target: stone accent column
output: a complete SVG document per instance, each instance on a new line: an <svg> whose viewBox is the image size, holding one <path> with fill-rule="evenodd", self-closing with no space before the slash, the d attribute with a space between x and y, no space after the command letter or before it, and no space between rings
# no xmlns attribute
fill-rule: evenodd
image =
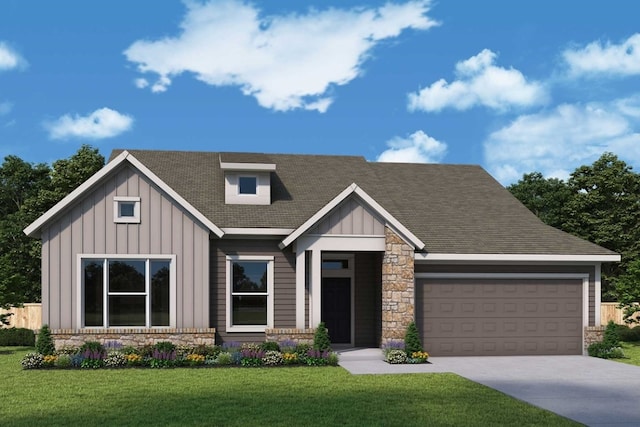
<svg viewBox="0 0 640 427"><path fill-rule="evenodd" d="M414 320L414 303L415 299L414 284L414 249L409 245L389 227L385 227L385 251L382 262L382 323L381 346L392 340L403 340L408 324Z"/></svg>

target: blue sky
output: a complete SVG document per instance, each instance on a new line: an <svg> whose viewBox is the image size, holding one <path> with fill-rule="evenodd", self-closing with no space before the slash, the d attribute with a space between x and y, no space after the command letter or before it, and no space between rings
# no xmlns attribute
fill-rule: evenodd
<svg viewBox="0 0 640 427"><path fill-rule="evenodd" d="M640 160L640 3L627 0L594 1L505 0L373 1L170 1L152 2L113 0L100 2L4 0L0 3L0 156L15 154L30 162L49 162L72 155L83 142L98 147L106 157L113 148L265 152L363 155L368 160L480 164L506 186L532 170L563 179L578 166L591 163L605 151L611 151L638 170Z"/></svg>

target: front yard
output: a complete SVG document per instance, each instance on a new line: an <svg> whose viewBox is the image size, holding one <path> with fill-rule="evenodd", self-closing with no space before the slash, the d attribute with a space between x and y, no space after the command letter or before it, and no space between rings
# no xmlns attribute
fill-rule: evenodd
<svg viewBox="0 0 640 427"><path fill-rule="evenodd" d="M218 368L80 370L21 370L20 361L29 349L0 348L0 376L3 380L0 390L0 419L5 426L36 425L220 425L228 426L243 425L394 425L467 426L506 425L573 426L578 424L509 397L501 393L451 374L374 375L352 376L340 367Z"/></svg>
<svg viewBox="0 0 640 427"><path fill-rule="evenodd" d="M621 346L623 349L625 357L620 359L614 359L617 361L638 366L640 366L640 342L622 342Z"/></svg>

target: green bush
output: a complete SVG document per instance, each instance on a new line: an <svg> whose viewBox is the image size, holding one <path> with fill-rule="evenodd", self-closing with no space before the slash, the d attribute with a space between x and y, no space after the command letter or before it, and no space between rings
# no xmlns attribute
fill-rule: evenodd
<svg viewBox="0 0 640 427"><path fill-rule="evenodd" d="M605 329L604 336L602 342L593 343L587 349L589 356L606 359L617 358L623 358L624 354L619 341L619 327L612 321L610 321Z"/></svg>
<svg viewBox="0 0 640 427"><path fill-rule="evenodd" d="M53 355L55 352L55 347L48 324L44 324L39 331L37 340L36 345L36 349L40 354L45 355Z"/></svg>
<svg viewBox="0 0 640 427"><path fill-rule="evenodd" d="M21 361L22 369L38 369L42 367L44 362L44 357L41 353L30 352L25 355Z"/></svg>
<svg viewBox="0 0 640 427"><path fill-rule="evenodd" d="M262 350L267 351L275 351L279 352L281 351L280 346L278 342L268 341L264 341L260 346Z"/></svg>
<svg viewBox="0 0 640 427"><path fill-rule="evenodd" d="M69 354L59 354L57 359L55 362L55 366L59 368L69 368L72 366L72 362L71 357Z"/></svg>
<svg viewBox="0 0 640 427"><path fill-rule="evenodd" d="M635 326L637 327L632 328L626 325L618 325L617 330L620 341L629 342L635 342L640 341L640 326Z"/></svg>
<svg viewBox="0 0 640 427"><path fill-rule="evenodd" d="M161 352L172 352L176 349L176 345L169 341L160 341L155 344L154 344L153 348Z"/></svg>
<svg viewBox="0 0 640 427"><path fill-rule="evenodd" d="M217 357L215 362L219 365L224 366L233 364L233 357L231 353L227 352L220 352Z"/></svg>
<svg viewBox="0 0 640 427"><path fill-rule="evenodd" d="M14 327L10 328L0 328L0 346L24 346L33 347L35 344L35 336L33 331L29 329L23 328L17 328Z"/></svg>
<svg viewBox="0 0 640 427"><path fill-rule="evenodd" d="M331 344L329 334L324 322L320 322L317 327L314 336L313 349L323 351L331 351Z"/></svg>
<svg viewBox="0 0 640 427"><path fill-rule="evenodd" d="M79 353L83 353L87 351L95 352L99 352L100 353L105 352L105 348L104 347L100 342L96 341L86 341L79 349Z"/></svg>
<svg viewBox="0 0 640 427"><path fill-rule="evenodd" d="M422 344L420 339L418 330L416 326L415 322L412 321L408 326L406 331L404 343L405 343L405 351L408 357L411 357L412 353L417 352L423 352Z"/></svg>

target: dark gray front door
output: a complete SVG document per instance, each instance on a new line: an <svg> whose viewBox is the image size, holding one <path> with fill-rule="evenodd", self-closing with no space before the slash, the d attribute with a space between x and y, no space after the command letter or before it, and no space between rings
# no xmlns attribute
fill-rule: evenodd
<svg viewBox="0 0 640 427"><path fill-rule="evenodd" d="M321 318L328 330L332 343L351 343L351 278L322 278Z"/></svg>

